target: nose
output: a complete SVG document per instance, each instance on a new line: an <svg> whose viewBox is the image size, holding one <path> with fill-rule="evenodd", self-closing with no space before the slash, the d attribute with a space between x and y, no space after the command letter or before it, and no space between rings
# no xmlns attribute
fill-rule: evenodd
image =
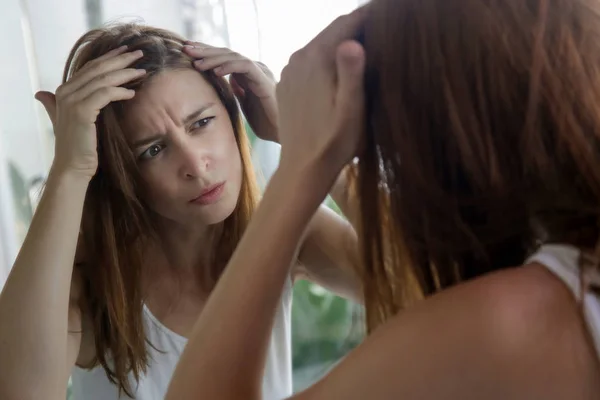
<svg viewBox="0 0 600 400"><path fill-rule="evenodd" d="M198 149L189 139L189 137L186 137L176 143L179 168L179 176L185 179L196 179L206 174L210 164L208 155L202 149Z"/></svg>

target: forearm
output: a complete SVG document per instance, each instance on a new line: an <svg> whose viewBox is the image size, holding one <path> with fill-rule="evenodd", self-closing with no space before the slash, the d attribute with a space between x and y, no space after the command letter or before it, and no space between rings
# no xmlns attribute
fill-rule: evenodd
<svg viewBox="0 0 600 400"><path fill-rule="evenodd" d="M351 174L350 165L341 172L331 190L329 194L341 211L344 216L357 231L359 219L358 216L359 211L358 207L359 207L354 190L351 186L351 182L348 175Z"/></svg>
<svg viewBox="0 0 600 400"><path fill-rule="evenodd" d="M311 217L324 197L330 184L326 182L319 188L307 177L311 174L295 174L295 179L289 179L284 167L280 166L270 182L261 203L201 316L173 377L167 399L183 400L201 397L205 399L259 399L266 351L275 313L290 266L295 257L300 239Z"/></svg>
<svg viewBox="0 0 600 400"><path fill-rule="evenodd" d="M51 174L19 254L0 296L0 365L4 366L0 375L0 394L17 393L32 385L52 392L43 394L48 398L55 394L60 381L63 377L67 354L67 333L70 285L75 252L87 184L82 178L65 174Z"/></svg>
<svg viewBox="0 0 600 400"><path fill-rule="evenodd" d="M346 167L339 175L330 190L329 194L339 208L343 215L356 230L359 219L358 215L359 211L358 207L359 207L356 197L355 190L351 185L351 181L350 177L352 173L353 164ZM279 135L276 129L269 131L269 141L279 144Z"/></svg>

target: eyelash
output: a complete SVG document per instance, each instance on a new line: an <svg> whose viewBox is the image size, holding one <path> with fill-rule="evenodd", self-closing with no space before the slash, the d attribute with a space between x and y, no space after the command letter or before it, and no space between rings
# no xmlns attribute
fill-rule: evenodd
<svg viewBox="0 0 600 400"><path fill-rule="evenodd" d="M197 129L202 128L208 125L215 117L213 116L209 117L206 117L199 120L193 123L191 127L193 127L197 125L195 124L202 123L198 128L194 128Z"/></svg>
<svg viewBox="0 0 600 400"><path fill-rule="evenodd" d="M147 149L142 153L141 153L139 157L140 161L146 161L156 157L164 148L165 146L161 144L153 144ZM160 149L156 155L152 156L148 155L148 154L154 147L159 147Z"/></svg>
<svg viewBox="0 0 600 400"><path fill-rule="evenodd" d="M162 144L154 144L151 146L142 153L140 154L139 159L142 161L149 160L156 157L164 148L165 146ZM193 123L192 126L193 127L199 123L201 123L201 125L196 128L192 129L194 130L203 128L207 126L215 117L216 116L213 116L209 117L203 118ZM156 147L159 147L160 149L157 154L153 156L149 156L147 155L150 151L152 149Z"/></svg>

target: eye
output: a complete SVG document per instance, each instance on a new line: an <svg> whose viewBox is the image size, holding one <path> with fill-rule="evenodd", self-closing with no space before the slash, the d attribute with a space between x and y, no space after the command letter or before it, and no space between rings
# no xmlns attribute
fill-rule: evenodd
<svg viewBox="0 0 600 400"><path fill-rule="evenodd" d="M201 128L206 126L216 117L212 116L211 117L207 117L199 120L195 122L191 125L191 128L192 130Z"/></svg>
<svg viewBox="0 0 600 400"><path fill-rule="evenodd" d="M159 144L154 144L144 151L139 157L141 160L145 160L153 158L157 156L164 148L165 147Z"/></svg>

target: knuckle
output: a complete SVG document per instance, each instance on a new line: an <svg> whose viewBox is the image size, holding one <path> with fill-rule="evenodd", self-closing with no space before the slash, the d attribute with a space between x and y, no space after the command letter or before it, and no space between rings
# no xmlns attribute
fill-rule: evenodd
<svg viewBox="0 0 600 400"><path fill-rule="evenodd" d="M111 78L110 74L106 73L103 73L99 75L97 79L100 84L106 85L110 84L111 80Z"/></svg>
<svg viewBox="0 0 600 400"><path fill-rule="evenodd" d="M112 91L110 87L104 87L100 89L99 90L98 92L101 96L106 97L107 97L111 95Z"/></svg>
<svg viewBox="0 0 600 400"><path fill-rule="evenodd" d="M302 49L299 55L296 60L296 63L301 64L303 64L315 58L319 55L320 51L320 46L318 45L313 44Z"/></svg>
<svg viewBox="0 0 600 400"><path fill-rule="evenodd" d="M85 63L80 70L88 70L94 68L98 65L99 62L96 58Z"/></svg>
<svg viewBox="0 0 600 400"><path fill-rule="evenodd" d="M55 93L55 96L57 100L62 99L64 98L65 90L64 85L62 85L58 87Z"/></svg>
<svg viewBox="0 0 600 400"><path fill-rule="evenodd" d="M304 57L305 49L306 48L304 48L297 51L292 54L289 60L289 64L295 63L297 62Z"/></svg>
<svg viewBox="0 0 600 400"><path fill-rule="evenodd" d="M282 70L281 75L281 80L279 84L277 86L277 91L281 90L282 84L282 83L287 82L291 74L293 77L293 75L290 71L290 66L288 65Z"/></svg>
<svg viewBox="0 0 600 400"><path fill-rule="evenodd" d="M336 18L330 26L333 27L346 26L344 25L348 24L350 16L346 14L347 15L341 15Z"/></svg>
<svg viewBox="0 0 600 400"><path fill-rule="evenodd" d="M75 104L71 95L70 96L66 96L62 98L61 99L61 104L67 107L71 107L74 103Z"/></svg>
<svg viewBox="0 0 600 400"><path fill-rule="evenodd" d="M312 57L316 57L324 55L330 52L331 52L331 47L326 44L321 42L318 42L313 44L315 45L310 47L310 56Z"/></svg>
<svg viewBox="0 0 600 400"><path fill-rule="evenodd" d="M341 15L336 18L335 19L333 23L334 24L341 24L348 19L348 15L347 15L343 14L345 15Z"/></svg>
<svg viewBox="0 0 600 400"><path fill-rule="evenodd" d="M248 61L244 61L248 64L250 70L258 71L260 73L266 75L266 72L262 66L255 62L251 60L246 60Z"/></svg>
<svg viewBox="0 0 600 400"><path fill-rule="evenodd" d="M85 63L80 67L78 71L84 71L90 69L94 64L92 63L96 60L91 60Z"/></svg>

